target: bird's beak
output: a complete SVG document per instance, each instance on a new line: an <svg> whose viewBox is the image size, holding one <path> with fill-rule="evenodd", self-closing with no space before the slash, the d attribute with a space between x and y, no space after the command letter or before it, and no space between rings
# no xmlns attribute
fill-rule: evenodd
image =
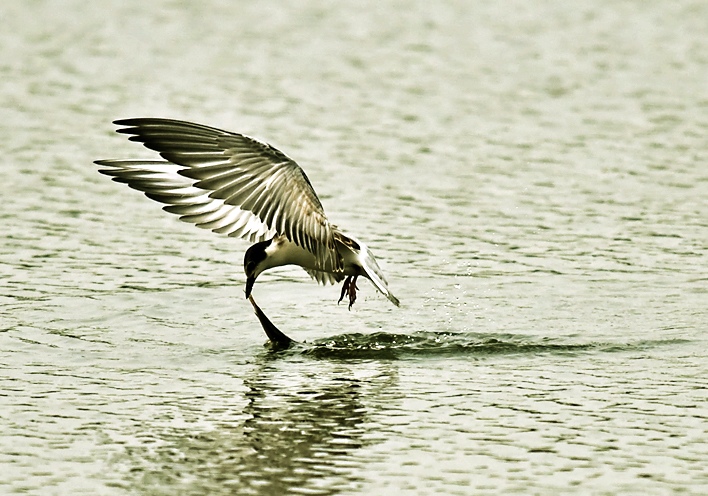
<svg viewBox="0 0 708 496"><path fill-rule="evenodd" d="M251 292L256 279L255 277L249 276L251 277L247 277L245 293L245 295L247 299L251 296Z"/></svg>

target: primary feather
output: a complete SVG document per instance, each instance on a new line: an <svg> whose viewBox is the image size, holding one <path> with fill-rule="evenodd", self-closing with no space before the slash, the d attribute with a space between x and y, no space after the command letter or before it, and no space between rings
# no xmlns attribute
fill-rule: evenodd
<svg viewBox="0 0 708 496"><path fill-rule="evenodd" d="M104 168L99 171L144 192L149 198L168 205L164 209L179 216L182 220L213 231L254 241L262 241L278 234L312 253L319 267L331 267L337 272L343 271L343 262L335 249L334 228L328 221L323 208L307 176L297 163L271 145L244 135L189 122L155 118L137 118L114 121L122 127L117 132L130 135L130 140L143 143L147 148L157 151L164 160L101 160L95 162Z"/></svg>

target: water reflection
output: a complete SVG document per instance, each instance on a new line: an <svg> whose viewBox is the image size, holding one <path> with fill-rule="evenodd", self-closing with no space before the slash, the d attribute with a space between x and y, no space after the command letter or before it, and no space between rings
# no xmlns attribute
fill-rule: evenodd
<svg viewBox="0 0 708 496"><path fill-rule="evenodd" d="M196 423L213 427L196 429L192 426L165 426L158 423L146 426L149 432L134 434L141 439L157 438L129 451L134 490L154 491L157 486L178 488L177 492L213 494L289 494L297 492L320 495L335 494L347 489L355 489L360 483L359 459L352 454L377 439L371 428L369 417L381 402L376 399L395 387L396 373L391 366L362 361L350 367L340 363L314 370L304 357L285 357L277 352L267 351L262 354L251 374L244 379L245 393L239 398L224 398L222 408L232 410L233 421L225 421L223 414L211 416L209 411L198 412L205 417ZM179 405L182 412L195 409L193 401Z"/></svg>
<svg viewBox="0 0 708 496"><path fill-rule="evenodd" d="M351 453L367 444L363 437L368 413L361 393L372 384L371 379L361 380L354 377L348 367L336 366L324 377L314 372L296 376L285 374L281 363L271 360L263 366L260 374L249 379L246 383L250 391L245 395L249 401L246 411L250 417L244 424L244 433L254 453L244 460L245 470L242 479L245 486L262 488L268 494L289 494L293 488L308 488L310 494L330 494L344 488L331 486L328 477L337 475L337 484L355 485L358 479L349 460Z"/></svg>
<svg viewBox="0 0 708 496"><path fill-rule="evenodd" d="M301 493L325 495L359 491L370 477L364 467L368 460L360 452L371 445L390 438L391 432L383 432L381 413L395 410L395 403L401 398L398 369L406 358L459 357L477 359L514 355L608 353L653 348L678 342L676 340L642 341L631 343L578 343L576 338L548 338L517 335L421 331L408 334L380 333L339 335L309 343L294 343L287 349L268 348L255 357L255 362L242 371L224 375L224 383L238 383L236 392L213 381L203 396L196 395L193 390L174 392L160 398L147 398L142 407L150 413L134 420L123 437L128 439L125 455L117 461L116 466L128 467L128 489L151 494L282 494Z"/></svg>

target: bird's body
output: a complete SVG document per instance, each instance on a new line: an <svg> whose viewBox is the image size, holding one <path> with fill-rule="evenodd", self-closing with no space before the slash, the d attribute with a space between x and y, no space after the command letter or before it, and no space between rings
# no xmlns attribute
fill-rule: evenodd
<svg viewBox="0 0 708 496"><path fill-rule="evenodd" d="M285 236L279 235L271 239L265 247L265 252L267 256L262 267L263 271L269 268L286 265L297 265L310 272L322 272L336 277L340 274L349 276L357 275L361 272L356 267L362 264L357 260L356 253L347 245L341 242L337 241L335 245L339 258L343 261L343 267L337 270L329 260L322 266L319 265L315 256L309 251L290 241Z"/></svg>
<svg viewBox="0 0 708 496"><path fill-rule="evenodd" d="M260 273L274 267L293 264L301 266L317 281L322 284L345 281L340 300L348 294L350 309L356 297L356 277L367 277L381 293L398 307L399 301L389 290L385 279L371 251L360 241L347 235L328 221L321 204L307 176L294 161L270 145L243 135L188 122L153 118L140 118L114 121L127 127L117 130L158 153L164 160L100 160L95 163L104 167L100 172L143 192L151 199L166 204L164 210L179 215L181 220L234 237L240 237L256 242L245 252L244 269L247 277L246 298L250 296L253 284Z"/></svg>

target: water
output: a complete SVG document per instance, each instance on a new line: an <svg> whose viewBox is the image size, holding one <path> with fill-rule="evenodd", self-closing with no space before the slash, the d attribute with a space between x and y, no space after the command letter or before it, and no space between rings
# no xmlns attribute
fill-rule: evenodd
<svg viewBox="0 0 708 496"><path fill-rule="evenodd" d="M0 252L0 494L703 494L708 492L707 250L708 246L708 85L707 7L703 1L670 2L504 2L500 4L379 2L349 6L325 3L123 2L112 5L64 1L3 3L0 64L4 179ZM179 222L139 194L96 174L93 159L151 156L112 131L113 118L159 116L192 120L261 137L290 154L306 169L332 221L371 245L403 307L397 310L364 281L353 311L335 304L340 288L316 286L297 268L261 275L253 293L271 321L300 344L288 350L272 351L243 291L242 257L248 243L216 236Z"/></svg>

